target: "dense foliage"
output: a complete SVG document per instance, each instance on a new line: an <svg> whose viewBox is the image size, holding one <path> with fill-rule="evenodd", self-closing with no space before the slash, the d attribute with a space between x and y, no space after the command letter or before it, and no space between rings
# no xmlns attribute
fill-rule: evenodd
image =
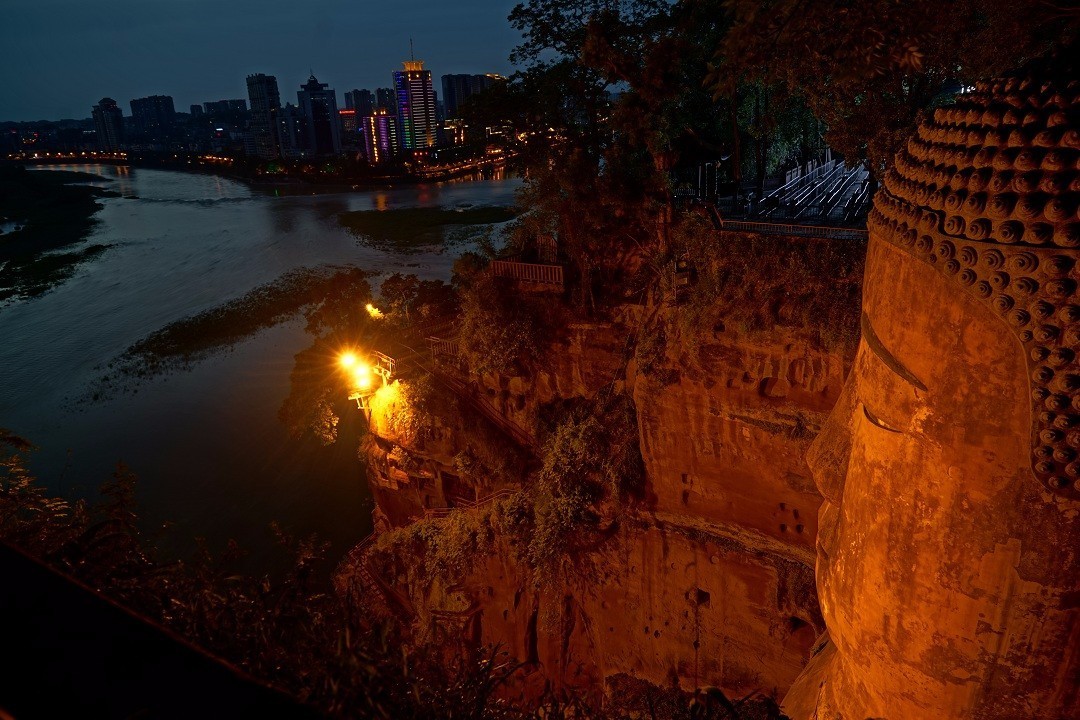
<svg viewBox="0 0 1080 720"><path fill-rule="evenodd" d="M49 496L25 467L29 444L0 429L0 540L18 545L27 552L249 672L253 676L330 715L345 718L425 719L440 717L497 720L538 717L533 711L511 707L498 693L519 665L492 647L475 652L445 647L415 647L405 653L396 632L350 613L328 586L319 566L325 562L323 544L312 538L297 540L279 533L282 550L292 561L283 576L250 576L237 571L238 547L216 557L204 549L193 558L182 562L165 562L139 528L134 499L134 478L122 468L103 490L105 501L97 506ZM565 710L560 703L542 716L560 718Z"/></svg>
<svg viewBox="0 0 1080 720"><path fill-rule="evenodd" d="M1080 10L1069 5L1038 0L961 0L944 4L930 0L872 0L868 2L780 0L731 0L726 4L735 22L718 47L712 82L718 93L726 92L735 76L775 84L805 97L810 108L827 127L829 144L850 159L867 157L875 172L889 165L900 141L913 129L918 113L940 94L1016 68L1024 62L1057 47L1061 49L1076 39Z"/></svg>
<svg viewBox="0 0 1080 720"><path fill-rule="evenodd" d="M476 275L474 281L461 292L461 310L457 331L462 354L470 370L476 374L499 373L509 375L523 375L540 360L536 352L541 348L552 318L544 312L541 302L518 296L488 274Z"/></svg>
<svg viewBox="0 0 1080 720"><path fill-rule="evenodd" d="M865 250L863 244L855 240L832 241L730 232L721 233L719 239L702 217L690 217L682 224L673 243L675 256L691 258L695 269L695 281L676 311L682 338L689 343L710 334L719 326L753 334L784 328L806 334L823 349L851 352L858 340L860 296Z"/></svg>

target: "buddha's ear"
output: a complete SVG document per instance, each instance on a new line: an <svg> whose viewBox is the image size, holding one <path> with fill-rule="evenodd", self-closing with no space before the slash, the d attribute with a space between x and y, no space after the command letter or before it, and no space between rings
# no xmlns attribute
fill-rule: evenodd
<svg viewBox="0 0 1080 720"><path fill-rule="evenodd" d="M814 477L819 490L825 498L835 504L841 500L845 481L847 474L851 447L852 429L851 425L858 402L853 372L849 377L821 432L811 445L807 453L806 461Z"/></svg>

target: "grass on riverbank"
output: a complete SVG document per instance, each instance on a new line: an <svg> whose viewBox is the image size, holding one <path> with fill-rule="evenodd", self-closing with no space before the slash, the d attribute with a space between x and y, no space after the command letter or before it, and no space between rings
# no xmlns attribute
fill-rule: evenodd
<svg viewBox="0 0 1080 720"><path fill-rule="evenodd" d="M103 180L102 176L72 171L30 171L22 166L0 163L0 219L20 224L21 229L0 235L0 304L8 300L39 295L71 276L78 264L99 255L107 246L97 245L74 252L55 252L84 240L96 222L92 216L102 207L97 198L116 196L116 193L96 187L72 184Z"/></svg>
<svg viewBox="0 0 1080 720"><path fill-rule="evenodd" d="M342 224L363 243L378 248L398 250L416 250L422 247L446 242L457 243L467 241L475 234L483 233L486 226L507 222L515 218L520 212L513 208L489 206L458 208L412 208L378 211L354 211L342 213L339 217Z"/></svg>
<svg viewBox="0 0 1080 720"><path fill-rule="evenodd" d="M364 271L354 267L325 266L314 268L301 268L288 272L273 282L257 287L240 297L208 310L169 324L132 345L109 365L109 371L92 391L89 399L98 400L104 392L124 389L132 383L167 372L186 369L216 352L223 350L265 329L290 319L306 308L344 297L355 298L370 297L370 291Z"/></svg>

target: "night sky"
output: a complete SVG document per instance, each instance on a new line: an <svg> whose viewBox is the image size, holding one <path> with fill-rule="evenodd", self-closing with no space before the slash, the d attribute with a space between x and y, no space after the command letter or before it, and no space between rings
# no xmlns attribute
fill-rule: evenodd
<svg viewBox="0 0 1080 720"><path fill-rule="evenodd" d="M337 91L341 108L345 90L390 86L391 74L409 55L409 38L414 38L416 55L434 75L436 90L441 93L439 76L450 73L511 72L508 55L520 38L505 20L515 0L131 0L15 0L0 5L0 120L33 120L89 117L92 105L105 96L114 98L128 115L130 99L155 94L172 95L177 111L187 112L191 103L247 97L245 77L252 72L276 75L283 102L296 102L296 91L311 71Z"/></svg>

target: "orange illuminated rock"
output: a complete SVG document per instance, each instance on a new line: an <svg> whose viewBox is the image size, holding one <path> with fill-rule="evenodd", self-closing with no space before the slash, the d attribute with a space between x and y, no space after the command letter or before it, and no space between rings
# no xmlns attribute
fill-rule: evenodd
<svg viewBox="0 0 1080 720"><path fill-rule="evenodd" d="M1080 88L1074 73L1043 68L1035 74L986 84L934 113L897 157L871 212L862 319L863 337L845 393L808 457L824 501L819 518L817 573L819 598L831 639L786 696L785 711L794 718L921 720L929 718L1076 718L1080 661L1080 458L1080 333L1078 189L1076 126Z"/></svg>
<svg viewBox="0 0 1080 720"><path fill-rule="evenodd" d="M755 338L733 332L695 339L704 349L701 372L682 371L674 382L663 384L638 374L633 383L650 507L660 514L684 516L726 527L738 528L761 536L760 544L773 540L785 556L812 565L820 497L804 464L806 449L838 397L851 356L839 350L832 352L823 351L798 333L775 330ZM673 370L680 367L679 361L667 359L664 367Z"/></svg>
<svg viewBox="0 0 1080 720"><path fill-rule="evenodd" d="M436 583L422 591L416 584L407 585L413 602L423 615L416 624L446 633L448 641L468 637L482 645L498 645L526 664L526 671L542 675L546 686L574 691L598 699L608 679L623 673L662 687L679 686L688 691L707 685L720 685L729 696L742 697L754 692L772 693L786 689L802 669L819 629L811 572L805 565L741 543L740 539L661 524L626 526L590 563L603 582L583 577L556 590L537 591L528 570L517 561L505 537L497 551L481 559L466 579L448 586ZM526 687L523 699L530 703L538 699Z"/></svg>

